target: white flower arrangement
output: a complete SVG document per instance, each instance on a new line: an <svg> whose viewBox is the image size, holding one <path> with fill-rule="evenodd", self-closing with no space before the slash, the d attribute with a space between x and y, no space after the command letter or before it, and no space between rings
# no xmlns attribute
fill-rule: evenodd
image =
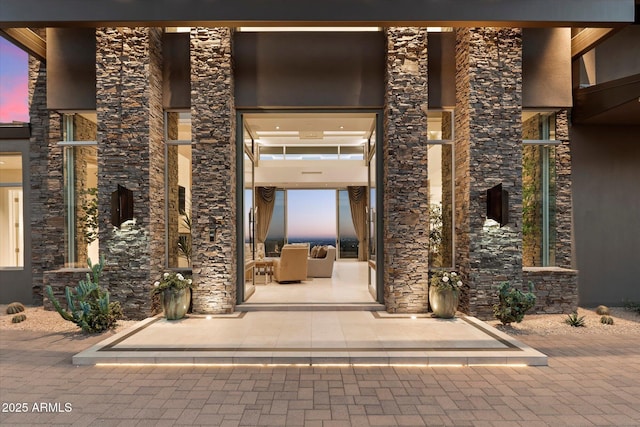
<svg viewBox="0 0 640 427"><path fill-rule="evenodd" d="M191 278L185 278L181 273L169 272L165 272L162 276L162 280L154 282L151 292L152 295L160 294L167 289L179 290L193 287L193 282Z"/></svg>
<svg viewBox="0 0 640 427"><path fill-rule="evenodd" d="M435 287L442 290L447 289L459 290L463 287L463 283L456 272L437 271L432 274L430 281L431 286Z"/></svg>

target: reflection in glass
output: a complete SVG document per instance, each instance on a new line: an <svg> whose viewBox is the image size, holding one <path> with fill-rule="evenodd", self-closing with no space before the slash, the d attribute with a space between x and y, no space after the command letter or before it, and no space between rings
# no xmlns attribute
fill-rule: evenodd
<svg viewBox="0 0 640 427"><path fill-rule="evenodd" d="M349 258L356 259L358 258L358 241L353 223L348 191L346 190L338 190L338 207L339 211L338 218L339 246L338 253L339 258L345 259Z"/></svg>
<svg viewBox="0 0 640 427"><path fill-rule="evenodd" d="M428 178L429 200L429 267L453 267L453 180L453 150L451 144L434 144L428 146Z"/></svg>
<svg viewBox="0 0 640 427"><path fill-rule="evenodd" d="M551 266L555 265L556 223L555 225L556 197L555 191L556 183L555 156L555 146L532 145L523 145L523 168L522 177L523 199L523 221L522 225L523 241L523 266L528 267Z"/></svg>
<svg viewBox="0 0 640 427"><path fill-rule="evenodd" d="M0 243L0 267L22 267L24 263L24 227L23 204L22 167L22 155L5 153L0 155L0 236L2 236Z"/></svg>
<svg viewBox="0 0 640 427"><path fill-rule="evenodd" d="M280 251L285 243L285 190L279 189L275 191L275 203L267 237L265 241L265 248L266 256L271 257L277 257L280 255Z"/></svg>

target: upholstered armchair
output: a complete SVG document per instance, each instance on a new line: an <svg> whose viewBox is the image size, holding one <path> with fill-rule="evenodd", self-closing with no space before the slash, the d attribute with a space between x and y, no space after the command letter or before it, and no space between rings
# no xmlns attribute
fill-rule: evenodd
<svg viewBox="0 0 640 427"><path fill-rule="evenodd" d="M332 277L334 262L336 258L336 248L332 246L326 246L326 252L323 257L312 257L308 259L308 276L310 277L327 278Z"/></svg>
<svg viewBox="0 0 640 427"><path fill-rule="evenodd" d="M307 259L309 251L308 246L302 245L286 245L282 248L280 258L274 259L273 272L274 279L279 283L286 282L299 282L307 279Z"/></svg>

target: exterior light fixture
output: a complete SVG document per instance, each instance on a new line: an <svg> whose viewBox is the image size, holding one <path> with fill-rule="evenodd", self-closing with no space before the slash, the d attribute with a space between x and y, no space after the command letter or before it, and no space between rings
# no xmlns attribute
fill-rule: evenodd
<svg viewBox="0 0 640 427"><path fill-rule="evenodd" d="M487 190L487 219L492 219L499 223L501 227L505 225L509 222L508 214L509 206L509 199L508 192L502 189L502 184L499 184Z"/></svg>
<svg viewBox="0 0 640 427"><path fill-rule="evenodd" d="M111 222L114 226L119 227L126 221L133 219L133 192L119 184L116 191L111 194Z"/></svg>

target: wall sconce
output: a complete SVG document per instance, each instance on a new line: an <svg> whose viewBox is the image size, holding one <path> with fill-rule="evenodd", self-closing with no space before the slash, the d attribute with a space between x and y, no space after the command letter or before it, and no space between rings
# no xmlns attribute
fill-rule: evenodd
<svg viewBox="0 0 640 427"><path fill-rule="evenodd" d="M219 220L213 217L210 218L209 233L209 238L210 242L215 243L217 239L218 229L220 222Z"/></svg>
<svg viewBox="0 0 640 427"><path fill-rule="evenodd" d="M509 196L507 191L502 189L502 184L499 184L487 190L487 219L492 219L499 223L501 227L505 225L509 222L508 214L509 206Z"/></svg>
<svg viewBox="0 0 640 427"><path fill-rule="evenodd" d="M111 194L111 222L115 227L120 227L125 221L133 219L133 192L119 184L116 191Z"/></svg>

